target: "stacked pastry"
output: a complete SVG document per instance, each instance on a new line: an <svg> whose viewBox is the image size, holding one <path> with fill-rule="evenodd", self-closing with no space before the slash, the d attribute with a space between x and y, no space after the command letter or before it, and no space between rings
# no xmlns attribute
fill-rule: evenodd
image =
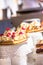
<svg viewBox="0 0 43 65"><path fill-rule="evenodd" d="M36 53L42 53L43 51L43 40L40 40L36 45Z"/></svg>

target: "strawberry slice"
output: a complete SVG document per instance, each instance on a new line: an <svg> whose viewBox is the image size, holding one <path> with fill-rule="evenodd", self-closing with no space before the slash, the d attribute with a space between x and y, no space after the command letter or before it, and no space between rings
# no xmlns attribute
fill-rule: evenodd
<svg viewBox="0 0 43 65"><path fill-rule="evenodd" d="M11 29L9 28L8 26L6 29L7 31Z"/></svg>
<svg viewBox="0 0 43 65"><path fill-rule="evenodd" d="M25 30L27 28L23 27L22 26L22 30Z"/></svg>
<svg viewBox="0 0 43 65"><path fill-rule="evenodd" d="M19 34L25 34L23 32L19 32Z"/></svg>

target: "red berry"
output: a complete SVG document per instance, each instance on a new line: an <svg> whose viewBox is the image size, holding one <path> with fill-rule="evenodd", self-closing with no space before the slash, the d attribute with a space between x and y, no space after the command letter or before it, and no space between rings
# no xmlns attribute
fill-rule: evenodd
<svg viewBox="0 0 43 65"><path fill-rule="evenodd" d="M7 37L10 37L11 35L11 33L9 33L8 32Z"/></svg>
<svg viewBox="0 0 43 65"><path fill-rule="evenodd" d="M22 26L22 30L25 30L24 26L23 28Z"/></svg>
<svg viewBox="0 0 43 65"><path fill-rule="evenodd" d="M7 33L10 35L11 35L11 33Z"/></svg>
<svg viewBox="0 0 43 65"><path fill-rule="evenodd" d="M13 32L12 35L15 35L15 32Z"/></svg>
<svg viewBox="0 0 43 65"><path fill-rule="evenodd" d="M19 34L23 34L23 32L19 32Z"/></svg>
<svg viewBox="0 0 43 65"><path fill-rule="evenodd" d="M10 36L13 38L16 36L14 35Z"/></svg>
<svg viewBox="0 0 43 65"><path fill-rule="evenodd" d="M7 31L11 29L9 28L8 26L6 29Z"/></svg>
<svg viewBox="0 0 43 65"><path fill-rule="evenodd" d="M13 39L15 36L15 32L13 32L11 36Z"/></svg>

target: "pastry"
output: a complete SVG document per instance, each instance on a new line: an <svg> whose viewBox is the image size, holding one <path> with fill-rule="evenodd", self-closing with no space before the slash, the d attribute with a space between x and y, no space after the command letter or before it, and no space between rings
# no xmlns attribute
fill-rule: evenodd
<svg viewBox="0 0 43 65"><path fill-rule="evenodd" d="M25 33L20 31L18 35L15 36L13 40L12 40L14 44L18 44L23 42L27 40L26 34Z"/></svg>
<svg viewBox="0 0 43 65"><path fill-rule="evenodd" d="M33 22L32 21L28 27L27 27L26 31L27 33L30 32L36 32L43 31L43 27L42 27L40 22L34 21Z"/></svg>
<svg viewBox="0 0 43 65"><path fill-rule="evenodd" d="M43 40L40 40L36 45L37 48L43 46Z"/></svg>
<svg viewBox="0 0 43 65"><path fill-rule="evenodd" d="M36 53L39 53L43 52L43 40L40 40L36 45Z"/></svg>

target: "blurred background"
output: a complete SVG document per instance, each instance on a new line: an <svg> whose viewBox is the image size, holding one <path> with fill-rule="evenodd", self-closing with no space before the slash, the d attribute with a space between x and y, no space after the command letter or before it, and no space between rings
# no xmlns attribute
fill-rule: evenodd
<svg viewBox="0 0 43 65"><path fill-rule="evenodd" d="M31 8L31 11L35 9L42 8L43 10L43 0L0 0L0 17L1 21L3 19L11 18L12 17L16 17L18 13L18 12L27 11L25 10L30 10ZM19 14L20 14L20 13L19 12Z"/></svg>

